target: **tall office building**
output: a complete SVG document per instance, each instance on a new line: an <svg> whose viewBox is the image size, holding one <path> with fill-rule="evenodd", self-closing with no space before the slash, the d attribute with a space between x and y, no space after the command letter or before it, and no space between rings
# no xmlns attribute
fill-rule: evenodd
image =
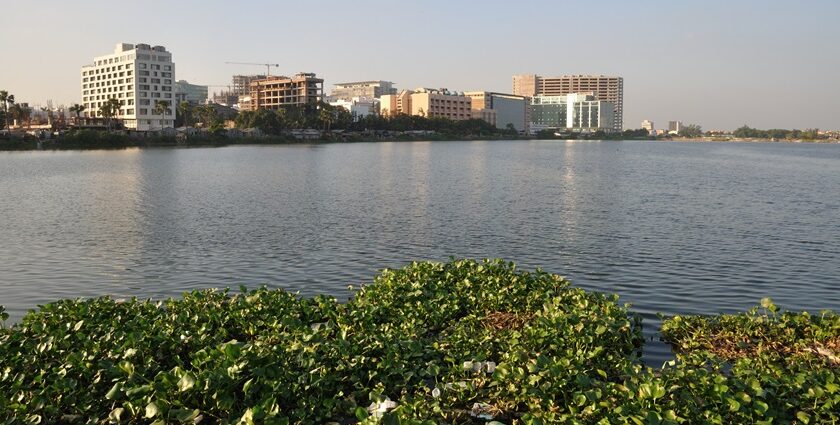
<svg viewBox="0 0 840 425"><path fill-rule="evenodd" d="M171 54L162 46L151 46L147 44L139 44L119 43L112 54L95 57L92 64L83 66L81 70L81 84L82 102L86 106L85 117L102 117L100 107L110 99L117 99L121 106L115 118L121 120L126 128L144 131L173 127L176 112L174 91L175 69ZM159 100L169 104L165 114L159 114L154 111Z"/></svg>
<svg viewBox="0 0 840 425"><path fill-rule="evenodd" d="M680 121L669 121L668 128L669 133L674 133L676 134L680 132L683 126L682 122Z"/></svg>
<svg viewBox="0 0 840 425"><path fill-rule="evenodd" d="M562 96L577 93L590 93L598 100L610 102L613 106L614 125L613 129L620 132L623 128L623 78L614 76L592 75L568 75L556 77L544 77L532 74L513 75L513 95L532 97L537 95L554 96Z"/></svg>

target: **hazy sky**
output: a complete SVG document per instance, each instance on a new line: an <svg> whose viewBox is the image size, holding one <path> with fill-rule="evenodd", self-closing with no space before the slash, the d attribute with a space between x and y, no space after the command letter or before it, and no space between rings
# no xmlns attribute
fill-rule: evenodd
<svg viewBox="0 0 840 425"><path fill-rule="evenodd" d="M315 72L324 79L326 92L337 82L373 79L393 80L399 88L444 87L459 91L477 90L512 91L512 74L533 73L547 76L567 74L605 74L625 77L625 128L638 128L642 119L653 119L659 129L672 120L701 124L704 129L733 129L743 124L761 128L840 128L840 0L762 1L743 0L651 1L525 1L468 0L380 1L376 0L288 1L145 0L138 2L87 0L41 0L37 2L0 2L0 87L33 104L80 102L79 68L99 55L110 53L117 42L160 44L173 53L177 78L200 84L229 84L231 74L264 72L265 67L225 65L226 61L280 63L273 73Z"/></svg>

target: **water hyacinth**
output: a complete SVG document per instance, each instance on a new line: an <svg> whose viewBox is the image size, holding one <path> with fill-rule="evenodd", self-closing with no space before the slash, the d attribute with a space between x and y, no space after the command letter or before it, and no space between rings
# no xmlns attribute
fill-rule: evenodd
<svg viewBox="0 0 840 425"><path fill-rule="evenodd" d="M747 314L710 317L675 317L665 321L663 332L679 351L676 361L657 372L640 365L641 320L617 302L617 297L583 291L558 276L540 271L525 272L502 260L454 260L447 263L413 263L399 270L383 270L370 284L359 287L345 305L330 297L301 298L281 290L196 291L165 301L95 299L58 301L26 315L18 324L0 330L0 420L9 423L239 423L248 424L337 423L599 423L829 423L836 420L840 397L840 368L835 364L840 338L840 320L831 312L816 316L779 312L768 299L764 308Z"/></svg>

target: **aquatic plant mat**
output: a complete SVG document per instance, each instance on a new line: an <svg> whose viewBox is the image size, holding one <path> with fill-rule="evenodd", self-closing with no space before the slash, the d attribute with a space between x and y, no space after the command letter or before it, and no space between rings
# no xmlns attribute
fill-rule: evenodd
<svg viewBox="0 0 840 425"><path fill-rule="evenodd" d="M641 320L616 302L618 297L583 291L558 276L540 271L522 272L508 262L459 260L446 263L414 263L399 270L383 270L371 284L357 289L346 304L325 296L306 299L280 290L196 291L165 301L65 300L43 306L10 328L0 329L0 420L6 423L237 423L246 424L387 423L616 423L833 423L840 418L840 384L836 359L840 321L834 313L811 314L779 313L770 302L745 314L710 317L674 317L665 321L662 334L679 351L676 360L655 371L640 364Z"/></svg>

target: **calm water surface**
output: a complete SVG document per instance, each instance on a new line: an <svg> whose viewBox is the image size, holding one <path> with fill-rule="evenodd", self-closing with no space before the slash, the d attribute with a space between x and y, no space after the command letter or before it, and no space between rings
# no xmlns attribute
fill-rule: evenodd
<svg viewBox="0 0 840 425"><path fill-rule="evenodd" d="M735 312L755 305L766 295L788 309L840 309L840 145L627 142L495 141L485 142L384 143L107 151L0 153L0 301L15 320L39 304L66 297L116 296L167 297L198 288L270 285L308 294L326 293L347 299L347 285L370 281L379 268L400 266L412 260L445 260L449 257L499 257L567 276L576 286L614 293L644 316L646 335L656 338L657 314ZM668 348L655 342L647 348L646 359L654 365L668 358Z"/></svg>

